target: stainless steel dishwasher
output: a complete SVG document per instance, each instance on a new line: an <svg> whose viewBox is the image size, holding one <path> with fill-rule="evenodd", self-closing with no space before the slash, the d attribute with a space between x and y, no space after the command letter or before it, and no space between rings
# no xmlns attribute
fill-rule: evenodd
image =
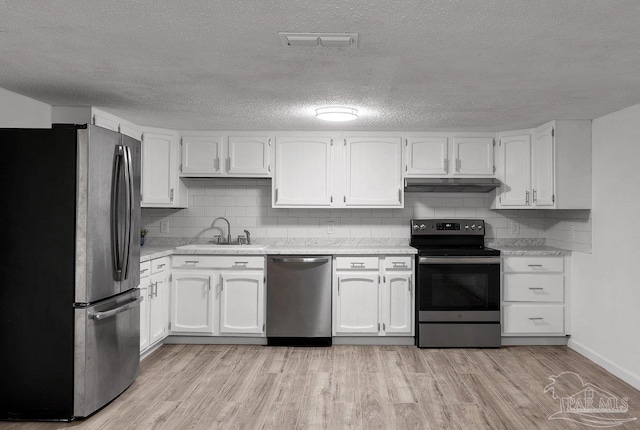
<svg viewBox="0 0 640 430"><path fill-rule="evenodd" d="M331 346L331 322L332 310L331 290L332 256L292 256L270 255L267 259L267 334L268 345L280 346L291 345L314 346Z"/></svg>

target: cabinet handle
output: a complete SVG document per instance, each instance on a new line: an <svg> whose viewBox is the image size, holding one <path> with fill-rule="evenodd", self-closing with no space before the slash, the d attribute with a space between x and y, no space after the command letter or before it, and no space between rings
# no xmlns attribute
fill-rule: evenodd
<svg viewBox="0 0 640 430"><path fill-rule="evenodd" d="M380 331L380 323L378 323L378 331Z"/></svg>
<svg viewBox="0 0 640 430"><path fill-rule="evenodd" d="M393 261L392 263L394 268L405 267L406 267L406 263L404 262L399 262Z"/></svg>
<svg viewBox="0 0 640 430"><path fill-rule="evenodd" d="M272 144L272 140L270 137L268 140L268 146L271 146Z"/></svg>
<svg viewBox="0 0 640 430"><path fill-rule="evenodd" d="M529 320L536 321L540 320L544 320L544 318L542 317L530 317Z"/></svg>
<svg viewBox="0 0 640 430"><path fill-rule="evenodd" d="M247 267L245 266L249 263L246 261L236 261L235 263L234 261L234 266L240 266Z"/></svg>
<svg viewBox="0 0 640 430"><path fill-rule="evenodd" d="M357 267L364 267L364 262L351 262L351 266L352 268Z"/></svg>
<svg viewBox="0 0 640 430"><path fill-rule="evenodd" d="M271 172L271 166L269 163L268 168L268 172Z"/></svg>
<svg viewBox="0 0 640 430"><path fill-rule="evenodd" d="M333 203L333 196L330 196L330 202Z"/></svg>
<svg viewBox="0 0 640 430"><path fill-rule="evenodd" d="M210 275L209 274L208 291L211 291L212 287L213 280L212 279L212 275Z"/></svg>
<svg viewBox="0 0 640 430"><path fill-rule="evenodd" d="M231 158L227 158L226 163L227 164L226 171L229 172L230 172L231 160Z"/></svg>
<svg viewBox="0 0 640 430"><path fill-rule="evenodd" d="M382 324L383 328L383 331L386 331L386 324L384 323Z"/></svg>
<svg viewBox="0 0 640 430"><path fill-rule="evenodd" d="M537 203L537 193L535 189L533 189L532 192L532 199L534 204Z"/></svg>
<svg viewBox="0 0 640 430"><path fill-rule="evenodd" d="M163 268L166 264L160 264L156 267L160 268Z"/></svg>
<svg viewBox="0 0 640 430"><path fill-rule="evenodd" d="M526 191L525 196L525 204L528 205L529 205L529 191Z"/></svg>
<svg viewBox="0 0 640 430"><path fill-rule="evenodd" d="M214 169L217 171L221 170L220 169L220 159L217 157L216 156L214 163Z"/></svg>
<svg viewBox="0 0 640 430"><path fill-rule="evenodd" d="M346 203L346 196L343 196L343 202Z"/></svg>
<svg viewBox="0 0 640 430"><path fill-rule="evenodd" d="M277 204L278 198L278 188L276 188L275 191L275 201Z"/></svg>
<svg viewBox="0 0 640 430"><path fill-rule="evenodd" d="M401 202L402 202L402 189L398 189L398 201Z"/></svg>
<svg viewBox="0 0 640 430"><path fill-rule="evenodd" d="M449 162L448 158L445 158L444 161L444 169L445 173L447 173L449 168Z"/></svg>
<svg viewBox="0 0 640 430"><path fill-rule="evenodd" d="M530 290L539 290L541 291L545 289L541 287L540 287L529 287Z"/></svg>
<svg viewBox="0 0 640 430"><path fill-rule="evenodd" d="M386 275L383 275L383 283L386 283Z"/></svg>
<svg viewBox="0 0 640 430"><path fill-rule="evenodd" d="M223 292L224 288L224 286L223 277L221 273L220 278L220 292Z"/></svg>
<svg viewBox="0 0 640 430"><path fill-rule="evenodd" d="M411 292L412 288L412 277L410 274L409 278L408 287L408 291Z"/></svg>
<svg viewBox="0 0 640 430"><path fill-rule="evenodd" d="M195 265L199 263L199 261L197 260L187 260L183 263L186 265Z"/></svg>
<svg viewBox="0 0 640 430"><path fill-rule="evenodd" d="M174 198L174 188L171 188L170 191L170 201L173 202Z"/></svg>
<svg viewBox="0 0 640 430"><path fill-rule="evenodd" d="M456 159L456 171L459 172L460 172L461 166L461 161L458 157L458 159Z"/></svg>
<svg viewBox="0 0 640 430"><path fill-rule="evenodd" d="M543 265L541 264L529 264L528 267L543 267Z"/></svg>
<svg viewBox="0 0 640 430"><path fill-rule="evenodd" d="M409 165L405 164L405 172L409 171L408 170L408 166Z"/></svg>
<svg viewBox="0 0 640 430"><path fill-rule="evenodd" d="M140 271L140 274L142 274L148 271L148 269L144 269Z"/></svg>
<svg viewBox="0 0 640 430"><path fill-rule="evenodd" d="M340 294L340 278L338 278L337 293L339 297Z"/></svg>

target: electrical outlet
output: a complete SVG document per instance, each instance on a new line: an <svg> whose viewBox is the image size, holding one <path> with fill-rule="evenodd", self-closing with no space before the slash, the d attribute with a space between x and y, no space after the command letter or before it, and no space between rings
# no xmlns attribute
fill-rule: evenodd
<svg viewBox="0 0 640 430"><path fill-rule="evenodd" d="M574 224L570 224L569 233L570 239L575 239L575 226Z"/></svg>
<svg viewBox="0 0 640 430"><path fill-rule="evenodd" d="M519 223L516 222L512 220L510 226L511 234L515 235L519 235L520 233L520 227Z"/></svg>
<svg viewBox="0 0 640 430"><path fill-rule="evenodd" d="M160 224L160 233L169 233L169 221L167 220L165 221L161 221Z"/></svg>
<svg viewBox="0 0 640 430"><path fill-rule="evenodd" d="M335 232L335 222L333 221L327 221L327 234L334 234Z"/></svg>

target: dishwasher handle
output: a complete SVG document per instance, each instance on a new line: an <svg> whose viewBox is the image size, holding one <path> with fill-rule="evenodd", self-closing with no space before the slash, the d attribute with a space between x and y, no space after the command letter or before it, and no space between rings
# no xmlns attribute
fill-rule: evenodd
<svg viewBox="0 0 640 430"><path fill-rule="evenodd" d="M288 257L286 258L271 258L271 262L292 263L325 263L329 262L329 258L325 257L301 257L297 258L293 257Z"/></svg>

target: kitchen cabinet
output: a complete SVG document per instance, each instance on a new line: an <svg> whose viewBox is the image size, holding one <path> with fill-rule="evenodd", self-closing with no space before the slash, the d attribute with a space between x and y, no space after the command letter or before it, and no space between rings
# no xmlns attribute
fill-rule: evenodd
<svg viewBox="0 0 640 430"><path fill-rule="evenodd" d="M157 343L163 339L168 335L169 323L169 287L168 283L169 275L169 257L164 257L141 263L140 276L140 286L142 299L140 310L140 348L141 352Z"/></svg>
<svg viewBox="0 0 640 430"><path fill-rule="evenodd" d="M493 148L494 142L494 138L490 137L453 137L454 161L452 176L485 177L490 177L494 176Z"/></svg>
<svg viewBox="0 0 640 430"><path fill-rule="evenodd" d="M346 171L346 177L343 201L347 207L403 207L402 160L402 142L400 137L347 137L344 142Z"/></svg>
<svg viewBox="0 0 640 430"><path fill-rule="evenodd" d="M276 137L273 189L273 207L359 207L363 208L402 207L404 203L402 188L402 143L400 137L386 136L350 136L339 140L329 137L288 137Z"/></svg>
<svg viewBox="0 0 640 430"><path fill-rule="evenodd" d="M333 139L326 137L276 137L275 146L275 170L272 182L273 207L329 207L333 205L334 199L332 192L332 176L333 168L332 157Z"/></svg>
<svg viewBox="0 0 640 430"><path fill-rule="evenodd" d="M550 122L535 129L499 133L497 150L498 178L503 184L500 188L493 192L492 209L589 209L591 205L591 121L583 120L563 120Z"/></svg>
<svg viewBox="0 0 640 430"><path fill-rule="evenodd" d="M534 336L564 336L569 333L568 320L569 306L567 302L567 269L568 265L563 256L504 256L502 267L502 316L503 336L529 337Z"/></svg>
<svg viewBox="0 0 640 430"><path fill-rule="evenodd" d="M410 177L444 177L448 176L449 170L449 152L448 137L415 137L407 138L405 142L406 151L405 156L406 161L405 168L405 176Z"/></svg>
<svg viewBox="0 0 640 430"><path fill-rule="evenodd" d="M267 136L225 136L218 134L207 134L194 132L190 134L185 132L181 139L182 158L180 175L184 177L271 177L272 139Z"/></svg>
<svg viewBox="0 0 640 430"><path fill-rule="evenodd" d="M333 336L412 336L414 332L413 326L414 316L414 294L412 281L413 273L411 256L360 257L356 256L349 257L337 256L334 263L334 307Z"/></svg>
<svg viewBox="0 0 640 430"><path fill-rule="evenodd" d="M203 271L183 271L174 269L172 273L171 300L171 333L191 333L214 334L215 330L214 323L214 308L216 296L213 286L213 274Z"/></svg>
<svg viewBox="0 0 640 430"><path fill-rule="evenodd" d="M176 208L187 207L188 194L186 186L179 177L180 151L180 145L176 133L169 130L144 129L142 136L142 154L141 181L142 207L155 207Z"/></svg>
<svg viewBox="0 0 640 430"><path fill-rule="evenodd" d="M221 272L220 277L220 335L234 335L239 333L248 334L263 335L265 330L264 315L264 272L253 273Z"/></svg>
<svg viewBox="0 0 640 430"><path fill-rule="evenodd" d="M265 303L264 294L265 284L264 257L240 255L231 256L195 255L175 255L173 259L172 310L171 333L265 337Z"/></svg>

